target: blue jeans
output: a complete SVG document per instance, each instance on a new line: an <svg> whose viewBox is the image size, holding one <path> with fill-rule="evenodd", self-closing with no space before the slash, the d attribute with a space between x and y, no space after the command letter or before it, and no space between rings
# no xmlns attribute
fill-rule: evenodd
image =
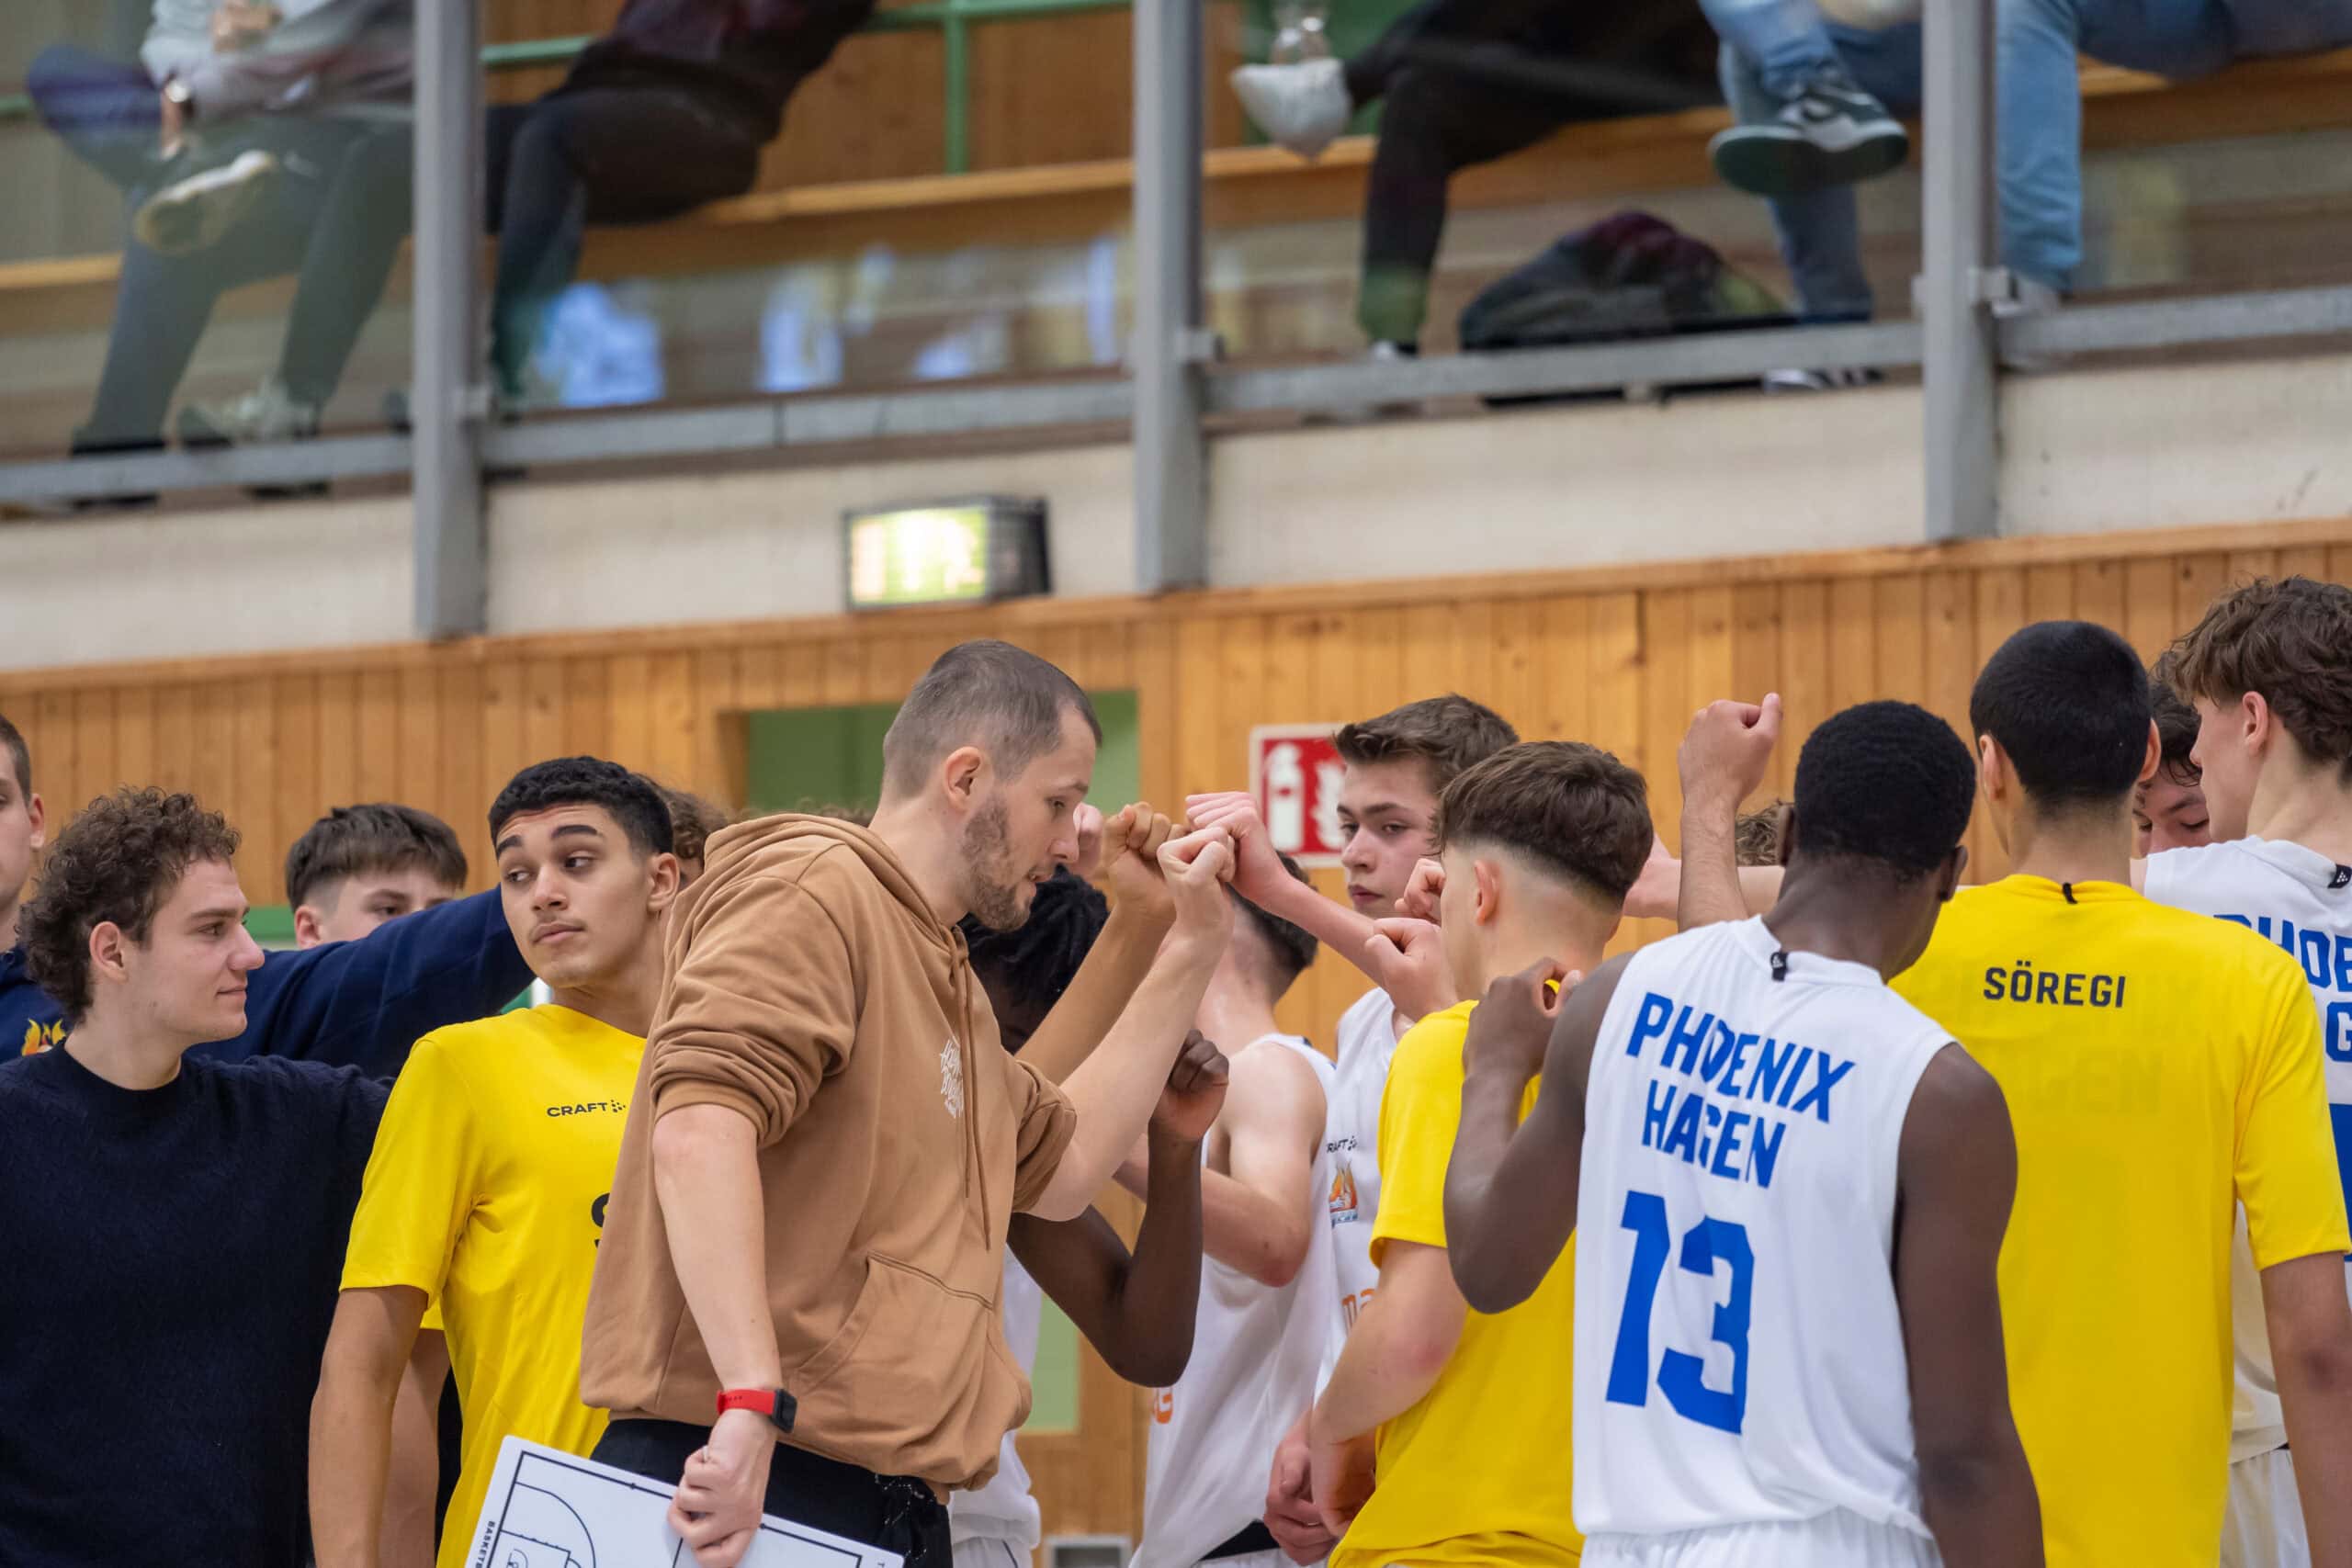
<svg viewBox="0 0 2352 1568"><path fill-rule="evenodd" d="M1726 49L1751 62L1765 89L1775 97L1790 95L1804 79L1821 68L1838 62L1839 54L1813 0L1702 0L1702 11Z"/></svg>
<svg viewBox="0 0 2352 1568"><path fill-rule="evenodd" d="M2081 259L2081 110L2077 53L2118 66L2179 79L2211 73L2237 54L2234 13L2266 13L2287 6L2312 8L2302 0L1996 0L1998 210L2001 260L2018 274L2063 292L2071 288ZM1806 316L1831 319L1868 316L1873 301L1862 265L1855 194L1849 186L1772 202L1784 255ZM1899 113L1915 113L1921 101L1920 31L1916 23L1874 33L1826 25L1826 32L1857 84ZM1768 116L1773 104L1754 67L1727 47L1721 62L1726 96L1742 120ZM2352 24L2352 3L2322 0L2322 8Z"/></svg>

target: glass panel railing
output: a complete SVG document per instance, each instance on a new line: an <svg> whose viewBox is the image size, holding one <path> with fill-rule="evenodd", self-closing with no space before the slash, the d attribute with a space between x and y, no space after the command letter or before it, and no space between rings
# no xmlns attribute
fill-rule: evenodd
<svg viewBox="0 0 2352 1568"><path fill-rule="evenodd" d="M703 39L635 6L587 43L520 39L517 28L546 26L545 7L491 4L492 62L530 65L492 71L485 175L495 254L487 280L491 378L502 409L528 416L652 403L726 402L771 394L1114 369L1119 360L1131 101L1128 14L1111 0L934 0L890 6L745 6L748 26Z"/></svg>
<svg viewBox="0 0 2352 1568"><path fill-rule="evenodd" d="M1906 77L1883 64L1901 46L1878 35L1826 30L1811 8L1724 4L1755 57L1727 51L1696 0L1644 7L1474 6L1449 0L1327 12L1313 0L1252 0L1228 39L1210 38L1212 88L1227 84L1238 112L1210 108L1209 129L1260 146L1210 153L1206 260L1211 320L1234 360L1380 356L1634 340L1745 327L1904 314L1917 258L1918 182L1905 160L1917 96L1916 44ZM1721 62L1737 69L1746 127L1723 108ZM1794 278L1784 263L1775 217L1806 265ZM1884 103L1858 90L1864 71L1890 85ZM1770 205L1723 177L1790 197ZM1843 378L1790 376L1782 385L1826 385Z"/></svg>
<svg viewBox="0 0 2352 1568"><path fill-rule="evenodd" d="M405 7L334 8L335 23L288 19L271 5L223 5L207 19L197 7L12 5L0 25L0 194L13 219L0 230L0 451L9 459L286 442L379 424L385 398L407 383L403 222L384 222L389 201L404 200L410 141L410 42Z"/></svg>

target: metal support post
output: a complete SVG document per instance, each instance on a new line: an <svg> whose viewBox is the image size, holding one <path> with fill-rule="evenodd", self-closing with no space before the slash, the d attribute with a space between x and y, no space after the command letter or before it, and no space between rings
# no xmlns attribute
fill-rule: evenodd
<svg viewBox="0 0 2352 1568"><path fill-rule="evenodd" d="M486 629L486 552L480 442L489 406L481 363L479 278L483 107L480 0L435 0L418 7L414 144L414 283L411 411L413 426L413 536L416 626L420 637L437 639L480 633Z"/></svg>
<svg viewBox="0 0 2352 1568"><path fill-rule="evenodd" d="M1133 443L1136 474L1136 570L1138 591L1149 592L1205 582L1205 449L1202 431L1202 360L1212 355L1202 329L1202 8L1197 0L1136 0L1134 14L1135 317L1130 368L1135 389Z"/></svg>
<svg viewBox="0 0 2352 1568"><path fill-rule="evenodd" d="M1931 541L1991 536L1996 532L1997 436L1996 347L1991 301L1995 293L1995 0L1937 0L1926 7L1924 34L1923 323L1927 535Z"/></svg>

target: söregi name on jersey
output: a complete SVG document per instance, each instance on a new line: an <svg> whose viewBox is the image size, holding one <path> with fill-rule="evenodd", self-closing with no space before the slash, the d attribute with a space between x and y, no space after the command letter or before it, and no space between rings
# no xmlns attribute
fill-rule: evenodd
<svg viewBox="0 0 2352 1568"><path fill-rule="evenodd" d="M1746 1032L1711 1012L1700 1012L1656 991L1644 996L1625 1051L1638 1060L1652 1041L1661 1044L1645 1102L1640 1145L1685 1161L1720 1178L1770 1187L1790 1122L1811 1116L1826 1124L1832 1119L1836 1088L1851 1071L1855 1063L1804 1044ZM1667 1075L1679 1074L1686 1082L1674 1082Z"/></svg>

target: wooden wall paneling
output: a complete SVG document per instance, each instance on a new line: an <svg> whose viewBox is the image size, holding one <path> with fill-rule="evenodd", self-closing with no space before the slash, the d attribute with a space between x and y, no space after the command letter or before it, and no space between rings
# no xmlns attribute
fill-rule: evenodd
<svg viewBox="0 0 2352 1568"><path fill-rule="evenodd" d="M2143 663L2152 663L2174 637L2176 621L2174 596L2175 562L2169 557L2155 557L2130 561L2124 570L2125 595L2122 624L2117 627L2140 653Z"/></svg>
<svg viewBox="0 0 2352 1568"><path fill-rule="evenodd" d="M549 730L533 711L545 699L553 716L560 715L560 666L550 660L526 662L516 658L488 660L482 671L479 785L477 798L461 804L467 820L453 819L469 849L470 887L487 887L494 878L495 848L488 830L487 813L492 802L523 766L567 754L559 729L535 738L534 729ZM556 690L533 690L534 679L545 682L552 673Z"/></svg>
<svg viewBox="0 0 2352 1568"><path fill-rule="evenodd" d="M1385 710L1386 694L1365 669L1366 622L1354 612L1341 611L1318 615L1310 620L1285 619L1269 637L1269 668L1281 672L1294 656L1297 660L1297 673L1283 683L1304 719L1342 723ZM1326 945L1308 972L1292 987L1280 1010L1283 1028L1306 1035L1329 1055L1337 1049L1329 1023L1369 986L1351 956ZM1318 890L1338 901L1346 898L1344 870L1327 866L1309 874ZM1294 623L1306 639L1294 653L1283 631ZM1245 787L1246 775L1228 787Z"/></svg>
<svg viewBox="0 0 2352 1568"><path fill-rule="evenodd" d="M2314 543L2295 545L2280 548L2278 557L2277 575L2283 577L2300 575L2324 580L2329 574L2330 549L2328 546Z"/></svg>
<svg viewBox="0 0 2352 1568"><path fill-rule="evenodd" d="M2111 558L2077 562L2074 571L2075 617L2105 626L2120 633L2125 631L2125 586L2123 563Z"/></svg>
<svg viewBox="0 0 2352 1568"><path fill-rule="evenodd" d="M490 697L484 667L475 660L453 657L441 660L435 671L437 716L442 737L432 810L455 829L468 858L469 878L482 875L494 860L485 815L492 799L514 770L492 775L492 752L483 741Z"/></svg>
<svg viewBox="0 0 2352 1568"><path fill-rule="evenodd" d="M1080 627L1080 646L1081 683L1093 691L1134 690L1136 686L1131 625L1123 623L1111 623Z"/></svg>
<svg viewBox="0 0 2352 1568"><path fill-rule="evenodd" d="M1185 676L1179 660L1175 628L1170 618L1151 616L1135 626L1130 634L1131 678L1137 698L1139 785L1146 798L1166 811L1182 806L1181 716Z"/></svg>
<svg viewBox="0 0 2352 1568"><path fill-rule="evenodd" d="M398 678L398 748L393 784L389 794L371 797L421 805L431 810L442 793L441 755L444 741L437 674L432 664L421 663L401 669Z"/></svg>
<svg viewBox="0 0 2352 1568"><path fill-rule="evenodd" d="M1783 690L1783 646L1786 637L1781 612L1781 584L1743 584L1731 590L1729 677L1720 690L1703 701L1729 698L1744 702L1759 702L1767 693ZM1777 751L1757 794L1745 804L1748 809L1781 793L1780 774L1786 762Z"/></svg>
<svg viewBox="0 0 2352 1568"><path fill-rule="evenodd" d="M112 790L119 781L116 744L115 690L101 687L72 694L74 744L78 789L87 797Z"/></svg>
<svg viewBox="0 0 2352 1568"><path fill-rule="evenodd" d="M660 654L648 660L646 695L647 750L643 760L635 764L662 784L694 788L706 787L695 782L696 760L695 655L684 652Z"/></svg>
<svg viewBox="0 0 2352 1568"><path fill-rule="evenodd" d="M643 654L624 654L612 657L606 663L605 706L607 728L605 756L625 766L640 770L650 769L654 726L651 709L651 658Z"/></svg>
<svg viewBox="0 0 2352 1568"><path fill-rule="evenodd" d="M1022 168L1080 161L1124 159L1130 153L1133 120L1131 14L1122 10L991 22L970 30L970 152L974 169Z"/></svg>
<svg viewBox="0 0 2352 1568"><path fill-rule="evenodd" d="M2257 578L2278 576L2278 558L2276 549L2250 548L2234 548L2225 552L2228 581L2233 585L2241 584Z"/></svg>
<svg viewBox="0 0 2352 1568"><path fill-rule="evenodd" d="M1637 768L1643 767L1644 694L1647 663L1645 615L1640 594L1630 592L1595 594L1587 600L1580 670L1583 686L1581 731L1570 729L1569 738L1586 739Z"/></svg>
<svg viewBox="0 0 2352 1568"><path fill-rule="evenodd" d="M1531 666L1524 712L1513 716L1522 736L1533 739L1577 739L1611 750L1614 745L1596 733L1590 662L1596 598L1588 594L1544 598L1532 604Z"/></svg>
<svg viewBox="0 0 2352 1568"><path fill-rule="evenodd" d="M2167 644L2196 625L2207 608L2229 586L2227 556L2220 552L2196 552L2180 555L2173 563L2174 596L2172 623L2165 637Z"/></svg>
<svg viewBox="0 0 2352 1568"><path fill-rule="evenodd" d="M1407 606L1402 613L1402 671L1408 696L1399 696L1398 702L1455 691L1483 700L1480 693L1464 690L1462 671L1456 660L1458 610L1449 603L1420 603Z"/></svg>
<svg viewBox="0 0 2352 1568"><path fill-rule="evenodd" d="M1878 592L1874 581L1865 578L1840 578L1828 584L1829 646L1828 707L1834 712L1883 694L1878 665Z"/></svg>
<svg viewBox="0 0 2352 1568"><path fill-rule="evenodd" d="M359 677L350 670L328 670L316 672L318 716L316 736L316 793L314 800L320 810L356 800L358 770Z"/></svg>
<svg viewBox="0 0 2352 1568"><path fill-rule="evenodd" d="M1535 664L1540 621L1545 606L1541 600L1505 600L1493 604L1486 618L1492 649L1492 671L1489 682L1492 705L1527 739L1544 738L1535 724L1539 679Z"/></svg>
<svg viewBox="0 0 2352 1568"><path fill-rule="evenodd" d="M186 683L167 682L157 685L154 705L154 754L151 782L168 791L192 788L196 776L195 761L196 687ZM51 835L62 826L62 818L51 818Z"/></svg>
<svg viewBox="0 0 2352 1568"><path fill-rule="evenodd" d="M245 888L248 898L261 904L284 899L283 867L285 851L334 803L322 800L320 788L319 677L311 671L288 671L273 680L271 695L277 728L277 860L266 886L273 891L266 894L254 885Z"/></svg>
<svg viewBox="0 0 2352 1568"><path fill-rule="evenodd" d="M866 649L864 641L844 636L827 638L819 649L820 698L827 705L860 705L876 700L867 685Z"/></svg>
<svg viewBox="0 0 2352 1568"><path fill-rule="evenodd" d="M613 751L609 697L611 672L610 660L601 657L572 658L565 661L563 681L566 750L612 759Z"/></svg>
<svg viewBox="0 0 2352 1568"><path fill-rule="evenodd" d="M1480 599L1455 600L1446 606L1453 645L1450 665L1454 673L1453 686L1492 707L1496 680L1496 645L1491 632L1496 602ZM1430 694L1416 692L1409 694L1414 697Z"/></svg>
<svg viewBox="0 0 2352 1568"><path fill-rule="evenodd" d="M2065 565L2044 565L2025 566L2024 621L2029 624L2044 620L2076 618L2073 570ZM1980 651L1987 658L1998 645L1982 648Z"/></svg>
<svg viewBox="0 0 2352 1568"><path fill-rule="evenodd" d="M21 716L15 719L34 762L34 787L53 802L51 809L60 813L50 828L51 834L63 826L66 816L80 809L97 791L85 789L78 764L73 692L45 688L36 693L30 704L17 705Z"/></svg>
<svg viewBox="0 0 2352 1568"><path fill-rule="evenodd" d="M787 652L781 643L764 642L741 649L738 657L738 696L745 712L758 712L777 709L786 705L785 662Z"/></svg>
<svg viewBox="0 0 2352 1568"><path fill-rule="evenodd" d="M694 655L693 694L687 719L692 728L694 760L690 772L691 789L717 801L730 811L740 808L749 779L746 738L740 697L740 655L732 649L711 649Z"/></svg>
<svg viewBox="0 0 2352 1568"><path fill-rule="evenodd" d="M236 793L234 712L227 680L216 679L198 682L194 689L195 714L190 786L205 807L229 815L235 823Z"/></svg>
<svg viewBox="0 0 2352 1568"><path fill-rule="evenodd" d="M153 782L155 763L154 688L142 682L130 682L115 689L115 773L119 783L142 785Z"/></svg>
<svg viewBox="0 0 2352 1568"><path fill-rule="evenodd" d="M1969 697L1977 669L1974 592L1976 574L1973 570L1949 568L1927 573L1923 582L1924 693L1922 704L1946 719L1957 735L1970 735ZM1997 844L1982 812L1973 814L1969 837L1973 863L1984 864L1988 855L1997 854Z"/></svg>
<svg viewBox="0 0 2352 1568"><path fill-rule="evenodd" d="M1221 730L1219 694L1226 691L1226 620L1222 617L1182 617L1167 625L1167 661L1171 681L1172 712L1161 716L1160 725L1171 749L1165 799L1153 800L1159 808L1173 813L1186 795L1219 788L1219 779L1230 777L1230 768L1217 766Z"/></svg>
<svg viewBox="0 0 2352 1568"><path fill-rule="evenodd" d="M1804 735L1837 709L1830 696L1830 657L1829 590L1827 582L1815 579L1781 584L1776 609L1781 638L1781 667L1774 685L1782 697L1783 738L1775 756L1768 787L1773 796L1785 801L1792 796L1795 763ZM1744 700L1754 700L1744 691L1738 694Z"/></svg>
<svg viewBox="0 0 2352 1568"><path fill-rule="evenodd" d="M401 704L398 673L391 669L370 669L361 671L358 683L356 773L350 791L351 798L363 801L398 798Z"/></svg>
<svg viewBox="0 0 2352 1568"><path fill-rule="evenodd" d="M1902 574L1879 580L1875 586L1874 625L1879 695L1925 704L1924 579L1917 574Z"/></svg>
<svg viewBox="0 0 2352 1568"><path fill-rule="evenodd" d="M2328 558L2328 576L2330 581L2345 583L2352 583L2352 545L2330 547Z"/></svg>

